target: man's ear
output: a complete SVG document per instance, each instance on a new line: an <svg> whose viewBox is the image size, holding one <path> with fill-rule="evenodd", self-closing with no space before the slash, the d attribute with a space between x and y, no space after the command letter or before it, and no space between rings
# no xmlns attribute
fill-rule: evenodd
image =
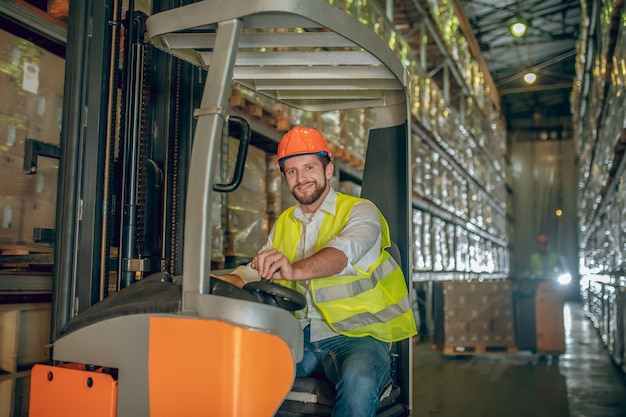
<svg viewBox="0 0 626 417"><path fill-rule="evenodd" d="M334 171L334 164L331 162L329 162L326 166L325 172L326 176L326 179L329 180L332 178Z"/></svg>

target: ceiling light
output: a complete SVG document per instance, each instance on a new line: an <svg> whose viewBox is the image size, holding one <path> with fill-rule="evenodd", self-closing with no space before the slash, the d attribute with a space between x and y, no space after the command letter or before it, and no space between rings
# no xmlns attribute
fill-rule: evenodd
<svg viewBox="0 0 626 417"><path fill-rule="evenodd" d="M524 74L523 79L526 84L531 85L535 83L537 79L537 75L533 72L528 72Z"/></svg>
<svg viewBox="0 0 626 417"><path fill-rule="evenodd" d="M517 37L521 37L524 36L527 30L527 24L520 20L515 22L510 26L510 30L513 36Z"/></svg>

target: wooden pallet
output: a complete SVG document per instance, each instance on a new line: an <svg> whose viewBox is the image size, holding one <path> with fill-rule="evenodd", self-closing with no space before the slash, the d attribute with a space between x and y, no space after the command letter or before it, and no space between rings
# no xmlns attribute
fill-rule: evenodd
<svg viewBox="0 0 626 417"><path fill-rule="evenodd" d="M347 161L348 164L360 170L363 170L364 168L364 161L360 158L353 155L351 155Z"/></svg>
<svg viewBox="0 0 626 417"><path fill-rule="evenodd" d="M0 243L0 269L5 268L13 268L24 269L29 267L29 265L51 266L53 263L53 248L47 245L29 244L18 244Z"/></svg>
<svg viewBox="0 0 626 417"><path fill-rule="evenodd" d="M279 113L276 114L269 111L259 104L251 101L242 95L236 90L232 90L229 99L229 103L230 107L237 109L250 116L274 128L279 131L285 132L291 128L291 124L287 114Z"/></svg>
<svg viewBox="0 0 626 417"><path fill-rule="evenodd" d="M329 144L329 146L334 155L335 159L341 160L349 165L362 170L364 167L364 161L354 155L344 148L342 148L334 144Z"/></svg>
<svg viewBox="0 0 626 417"><path fill-rule="evenodd" d="M53 253L53 247L49 245L30 243L21 244L15 243L4 243L0 242L0 251L20 251L28 253Z"/></svg>
<svg viewBox="0 0 626 417"><path fill-rule="evenodd" d="M445 345L438 350L442 351L444 355L478 355L490 353L498 353L513 354L517 352L517 348L515 346L499 345L476 344L474 345Z"/></svg>

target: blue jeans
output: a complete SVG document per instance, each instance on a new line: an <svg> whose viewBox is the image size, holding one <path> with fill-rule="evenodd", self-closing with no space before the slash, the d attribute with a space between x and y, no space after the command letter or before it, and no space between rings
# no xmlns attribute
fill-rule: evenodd
<svg viewBox="0 0 626 417"><path fill-rule="evenodd" d="M296 365L296 377L309 377L319 375L325 375L328 380L334 384L337 390L335 407L333 417L374 417L379 404L381 392L390 375L390 357L389 344L370 337L354 338L341 335L315 342L310 342L309 326L304 329L304 352L303 359Z"/></svg>

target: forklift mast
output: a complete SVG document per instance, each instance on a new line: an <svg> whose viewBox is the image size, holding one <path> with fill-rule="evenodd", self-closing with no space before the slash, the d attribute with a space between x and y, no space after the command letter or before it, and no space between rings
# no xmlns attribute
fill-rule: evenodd
<svg viewBox="0 0 626 417"><path fill-rule="evenodd" d="M361 196L374 202L388 221L391 237L399 250L400 261L409 289L411 285L411 183L408 72L394 48L396 40L392 27L380 35L359 20L324 0L228 0L205 0L154 14L145 21L147 40L159 50L197 66L206 73L200 106L193 112L196 119L187 182L184 223L183 276L173 277L165 271L139 281L102 300L70 320L58 333L53 345L53 359L58 366L36 366L33 370L30 412L35 417L49 413L53 404L65 415L80 415L82 405L92 410L100 408L103 416L207 415L263 415L262 410L276 411L293 383L296 364L302 356L302 333L298 321L286 310L244 299L215 295L215 282L211 277L211 224L214 193L230 187L215 183L221 140L235 118L228 114L228 99L233 82L291 107L309 111L366 109L374 116L368 126L367 151L363 171ZM411 409L412 383L411 340L393 343L393 382L400 392L397 400L407 414ZM76 384L84 389L84 372L98 373L88 379L105 390L84 402L73 401L77 394L65 384ZM240 146L239 160L245 159L245 147ZM225 349L234 353L222 358Z"/></svg>

